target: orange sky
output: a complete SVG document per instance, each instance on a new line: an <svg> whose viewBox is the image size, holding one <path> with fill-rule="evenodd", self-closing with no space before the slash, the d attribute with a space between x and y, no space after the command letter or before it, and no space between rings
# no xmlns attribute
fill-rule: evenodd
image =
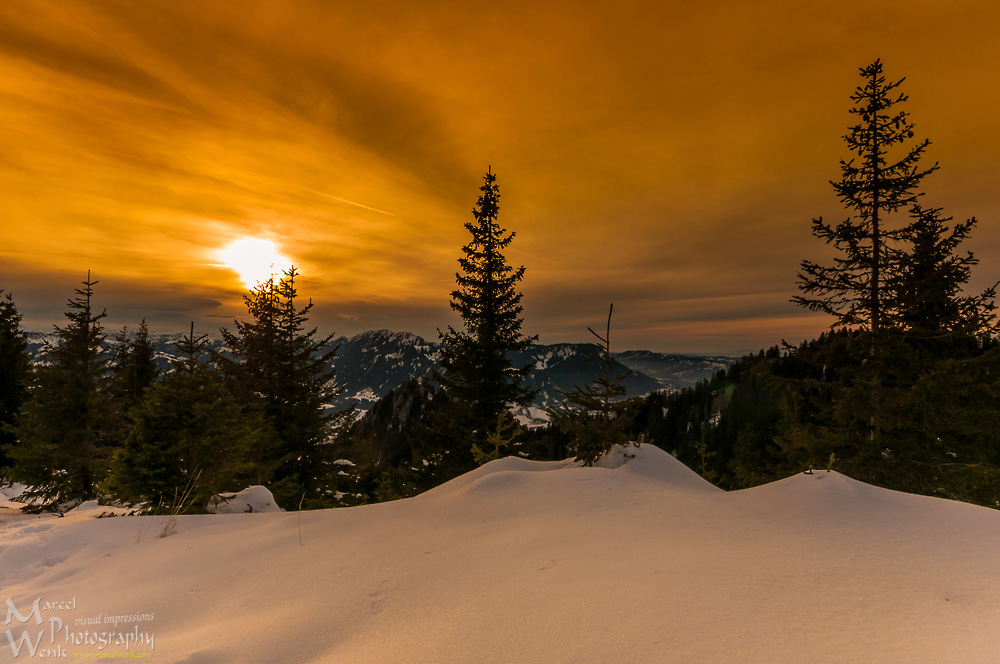
<svg viewBox="0 0 1000 664"><path fill-rule="evenodd" d="M220 263L220 248L243 236L272 239L303 273L300 293L316 302L313 321L324 331L347 335L384 326L436 338L435 328L458 322L447 305L468 219L487 165L499 174L502 225L518 233L507 258L528 268L523 284L526 332L546 342L585 340L615 302L614 345L668 351L733 351L816 336L829 322L789 305L800 260L824 258L824 245L810 234L810 218L845 216L828 182L837 176L858 68L881 56L889 78L903 77L918 135L933 140L926 162L940 161L941 171L927 180L925 201L960 219L975 215L981 222L970 245L982 262L973 275L979 289L1000 279L1000 214L997 119L1000 9L992 2L581 2L436 3L302 0L219 2L163 0L89 2L20 0L0 4L0 199L3 204L0 287L12 293L29 329L49 329L89 268L98 281L96 303L108 310L111 329L148 320L155 331L184 331L189 320L210 332L242 313L240 277Z"/></svg>

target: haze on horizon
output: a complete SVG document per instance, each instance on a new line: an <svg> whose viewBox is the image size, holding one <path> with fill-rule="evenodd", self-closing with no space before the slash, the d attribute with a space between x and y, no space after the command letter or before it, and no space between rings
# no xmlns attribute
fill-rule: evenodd
<svg viewBox="0 0 1000 664"><path fill-rule="evenodd" d="M300 294L316 303L311 322L339 336L380 328L411 331L429 339L457 318L447 306L467 223L487 166L499 175L502 226L518 233L507 259L528 269L523 282L525 330L545 343L588 340L587 326L600 325L614 301L613 347L688 352L748 350L817 336L831 321L791 305L799 262L828 255L810 232L810 219L846 217L829 184L838 171L858 68L881 57L889 79L903 78L918 136L933 141L925 160L942 165L927 181L925 202L960 220L975 215L981 222L968 246L980 259L970 287L978 291L1000 279L1000 204L993 192L1000 170L996 129L999 6L986 2L793 3L565 2L495 4L246 0L239 3L152 0L143 3L24 0L0 5L0 199L3 205L0 288L13 293L27 329L45 330L62 321L67 299L91 269L110 330L147 319L154 331L184 331L191 319L207 333L243 314L244 281L223 259L224 248L241 239L268 240L301 271Z"/></svg>

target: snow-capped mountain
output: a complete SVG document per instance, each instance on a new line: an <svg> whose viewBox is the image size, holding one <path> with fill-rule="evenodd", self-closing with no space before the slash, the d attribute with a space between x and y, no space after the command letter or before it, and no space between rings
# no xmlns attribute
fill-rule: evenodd
<svg viewBox="0 0 1000 664"><path fill-rule="evenodd" d="M436 366L438 354L437 346L411 333L378 330L363 333L350 338L342 337L336 340L339 347L333 362L336 373L336 382L342 387L341 404L353 403L360 410L367 410L390 391L410 379L430 376Z"/></svg>

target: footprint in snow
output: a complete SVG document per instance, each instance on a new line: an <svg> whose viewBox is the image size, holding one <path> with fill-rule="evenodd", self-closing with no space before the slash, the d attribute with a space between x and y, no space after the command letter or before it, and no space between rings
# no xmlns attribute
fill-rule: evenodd
<svg viewBox="0 0 1000 664"><path fill-rule="evenodd" d="M386 587L388 583L388 579L384 579L368 593L368 596L371 600L371 615L378 615L383 609L383 605L386 599L385 595Z"/></svg>

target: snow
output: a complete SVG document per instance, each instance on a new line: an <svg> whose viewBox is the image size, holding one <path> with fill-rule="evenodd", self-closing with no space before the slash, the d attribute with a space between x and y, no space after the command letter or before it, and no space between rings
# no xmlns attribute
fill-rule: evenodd
<svg viewBox="0 0 1000 664"><path fill-rule="evenodd" d="M373 389L369 387L365 387L353 395L352 399L360 401L376 402L380 399L379 395L375 393Z"/></svg>
<svg viewBox="0 0 1000 664"><path fill-rule="evenodd" d="M548 369L549 362L553 359L554 355L552 352L546 352L540 356L537 360L534 368L537 370L544 370Z"/></svg>
<svg viewBox="0 0 1000 664"><path fill-rule="evenodd" d="M514 414L515 420L522 426L526 428L534 428L544 426L551 420L548 413L544 408L536 406L527 406L516 410Z"/></svg>
<svg viewBox="0 0 1000 664"><path fill-rule="evenodd" d="M236 493L225 493L214 496L210 499L207 511L214 514L254 513L267 512L280 512L281 510L277 505L271 492L265 486L255 485Z"/></svg>
<svg viewBox="0 0 1000 664"><path fill-rule="evenodd" d="M125 645L67 645L66 631L79 643L83 631L151 637L130 643L132 653L153 652L153 661L199 664L278 661L327 662L994 662L1000 646L1000 513L986 508L878 489L825 470L738 492L720 492L658 448L622 448L590 469L571 461L543 463L514 458L500 459L418 497L389 503L325 511L181 516L173 535L158 538L167 517L92 518L100 511L83 505L66 516L0 516L0 603L8 598L25 616L36 598L54 605L40 614L63 621L53 645L45 631L40 647L62 647L69 653L125 651ZM6 627L15 639L40 629L15 617ZM25 650L14 660L4 631L0 631L0 662L30 660ZM118 623L93 621L113 615Z"/></svg>

